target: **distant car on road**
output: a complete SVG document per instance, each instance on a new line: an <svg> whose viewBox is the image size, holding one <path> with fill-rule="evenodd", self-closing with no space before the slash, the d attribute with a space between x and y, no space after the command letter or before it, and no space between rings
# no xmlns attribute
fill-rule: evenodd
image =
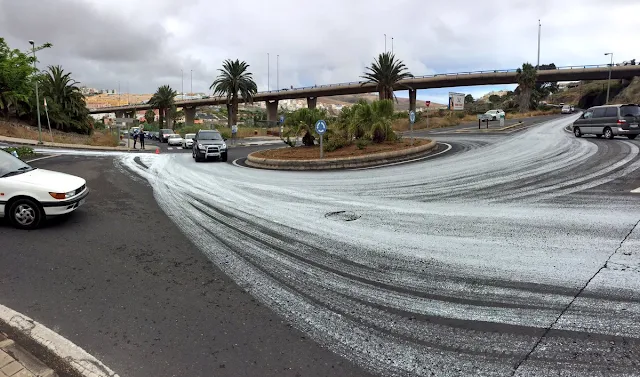
<svg viewBox="0 0 640 377"><path fill-rule="evenodd" d="M228 149L225 141L226 141L218 131L214 130L199 130L193 142L192 153L192 157L198 162L212 158L219 158L221 161L226 162L228 157L227 158Z"/></svg>
<svg viewBox="0 0 640 377"><path fill-rule="evenodd" d="M496 120L501 117L503 117L505 116L505 112L501 109L497 109L493 110L490 110L485 113L487 115L491 116L491 120Z"/></svg>
<svg viewBox="0 0 640 377"><path fill-rule="evenodd" d="M180 145L180 147L183 143L183 138L178 134L172 134L170 135L166 135L167 137L167 144L170 146L176 145Z"/></svg>
<svg viewBox="0 0 640 377"><path fill-rule="evenodd" d="M183 144L182 145L184 149L192 148L193 144L193 140L196 136L196 134L194 133L188 133L190 134L185 134L185 136L183 140Z"/></svg>
<svg viewBox="0 0 640 377"><path fill-rule="evenodd" d="M89 191L83 178L63 173L33 167L5 151L0 151L0 198L0 215L8 219L15 227L23 229L33 229L38 227L47 216L54 216L66 214L75 210L80 206L84 204Z"/></svg>
<svg viewBox="0 0 640 377"><path fill-rule="evenodd" d="M573 113L573 106L569 105L563 105L562 110L561 108L561 113L564 114L569 114Z"/></svg>
<svg viewBox="0 0 640 377"><path fill-rule="evenodd" d="M158 138L161 143L165 143L168 142L168 135L174 134L174 131L171 129L160 129Z"/></svg>
<svg viewBox="0 0 640 377"><path fill-rule="evenodd" d="M580 137L585 134L590 134L611 139L615 136L625 136L631 140L635 139L640 132L640 106L636 104L619 104L613 105L596 106L588 109L573 124L573 132L576 137Z"/></svg>

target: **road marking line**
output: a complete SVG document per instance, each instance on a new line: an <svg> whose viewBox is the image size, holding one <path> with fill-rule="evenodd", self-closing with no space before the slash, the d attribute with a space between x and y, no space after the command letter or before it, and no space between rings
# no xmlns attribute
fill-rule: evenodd
<svg viewBox="0 0 640 377"><path fill-rule="evenodd" d="M173 147L167 147L168 150L173 150Z"/></svg>
<svg viewBox="0 0 640 377"><path fill-rule="evenodd" d="M348 169L349 170L365 170L378 168L396 165L408 163L422 160L430 158L446 152L452 149L452 145L447 143L441 142L440 144L448 145L446 149L437 153L422 157L414 159L403 161L397 162L381 165L369 167L360 168Z"/></svg>
<svg viewBox="0 0 640 377"><path fill-rule="evenodd" d="M50 156L46 156L33 159L24 162L29 163L36 161L46 159L61 156L59 155L48 155Z"/></svg>
<svg viewBox="0 0 640 377"><path fill-rule="evenodd" d="M243 157L244 158L239 158L232 161L232 165L236 166L237 167L251 169L255 169L250 167L244 166L243 166L237 163L239 160L245 158Z"/></svg>
<svg viewBox="0 0 640 377"><path fill-rule="evenodd" d="M632 190L631 193L640 193L640 186L639 188Z"/></svg>

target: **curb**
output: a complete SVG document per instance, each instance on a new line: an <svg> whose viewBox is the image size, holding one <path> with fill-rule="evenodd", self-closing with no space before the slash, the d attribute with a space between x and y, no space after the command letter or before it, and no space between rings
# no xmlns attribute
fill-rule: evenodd
<svg viewBox="0 0 640 377"><path fill-rule="evenodd" d="M47 365L63 376L82 377L119 377L119 375L107 367L94 357L75 344L30 318L0 304L0 330L4 332Z"/></svg>
<svg viewBox="0 0 640 377"><path fill-rule="evenodd" d="M31 141L27 142L23 141L15 141L21 139L17 139L5 137L0 137L0 142L8 144L29 146L37 148L52 148L75 149L89 150L102 151L128 152L128 149L119 149L115 147L88 146L83 144L76 144L78 145L71 144L57 143L43 142L43 144L38 144L37 141Z"/></svg>
<svg viewBox="0 0 640 377"><path fill-rule="evenodd" d="M256 157L255 154L264 151L254 152L248 155L245 163L249 166L256 168L279 170L328 170L350 168L360 168L407 160L419 157L429 152L437 145L436 141L432 140L424 145L396 151L377 153L369 155L340 158L301 160L288 160L272 159Z"/></svg>

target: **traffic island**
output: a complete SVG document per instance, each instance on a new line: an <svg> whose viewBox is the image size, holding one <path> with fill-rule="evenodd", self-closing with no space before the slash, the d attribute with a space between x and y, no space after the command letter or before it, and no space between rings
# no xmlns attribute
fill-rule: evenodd
<svg viewBox="0 0 640 377"><path fill-rule="evenodd" d="M370 167L390 163L401 162L426 156L432 152L437 145L436 141L415 138L412 146L408 139L397 142L374 144L370 144L364 147L354 144L325 153L324 158L320 159L320 150L318 146L310 147L280 148L260 151L249 154L245 163L249 166L257 168L277 170L323 170Z"/></svg>

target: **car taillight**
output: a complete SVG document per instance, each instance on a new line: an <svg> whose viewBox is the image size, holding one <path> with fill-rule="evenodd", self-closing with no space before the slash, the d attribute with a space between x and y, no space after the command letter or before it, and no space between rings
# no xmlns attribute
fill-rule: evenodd
<svg viewBox="0 0 640 377"><path fill-rule="evenodd" d="M617 121L617 124L623 124L627 123L626 120L620 119Z"/></svg>

